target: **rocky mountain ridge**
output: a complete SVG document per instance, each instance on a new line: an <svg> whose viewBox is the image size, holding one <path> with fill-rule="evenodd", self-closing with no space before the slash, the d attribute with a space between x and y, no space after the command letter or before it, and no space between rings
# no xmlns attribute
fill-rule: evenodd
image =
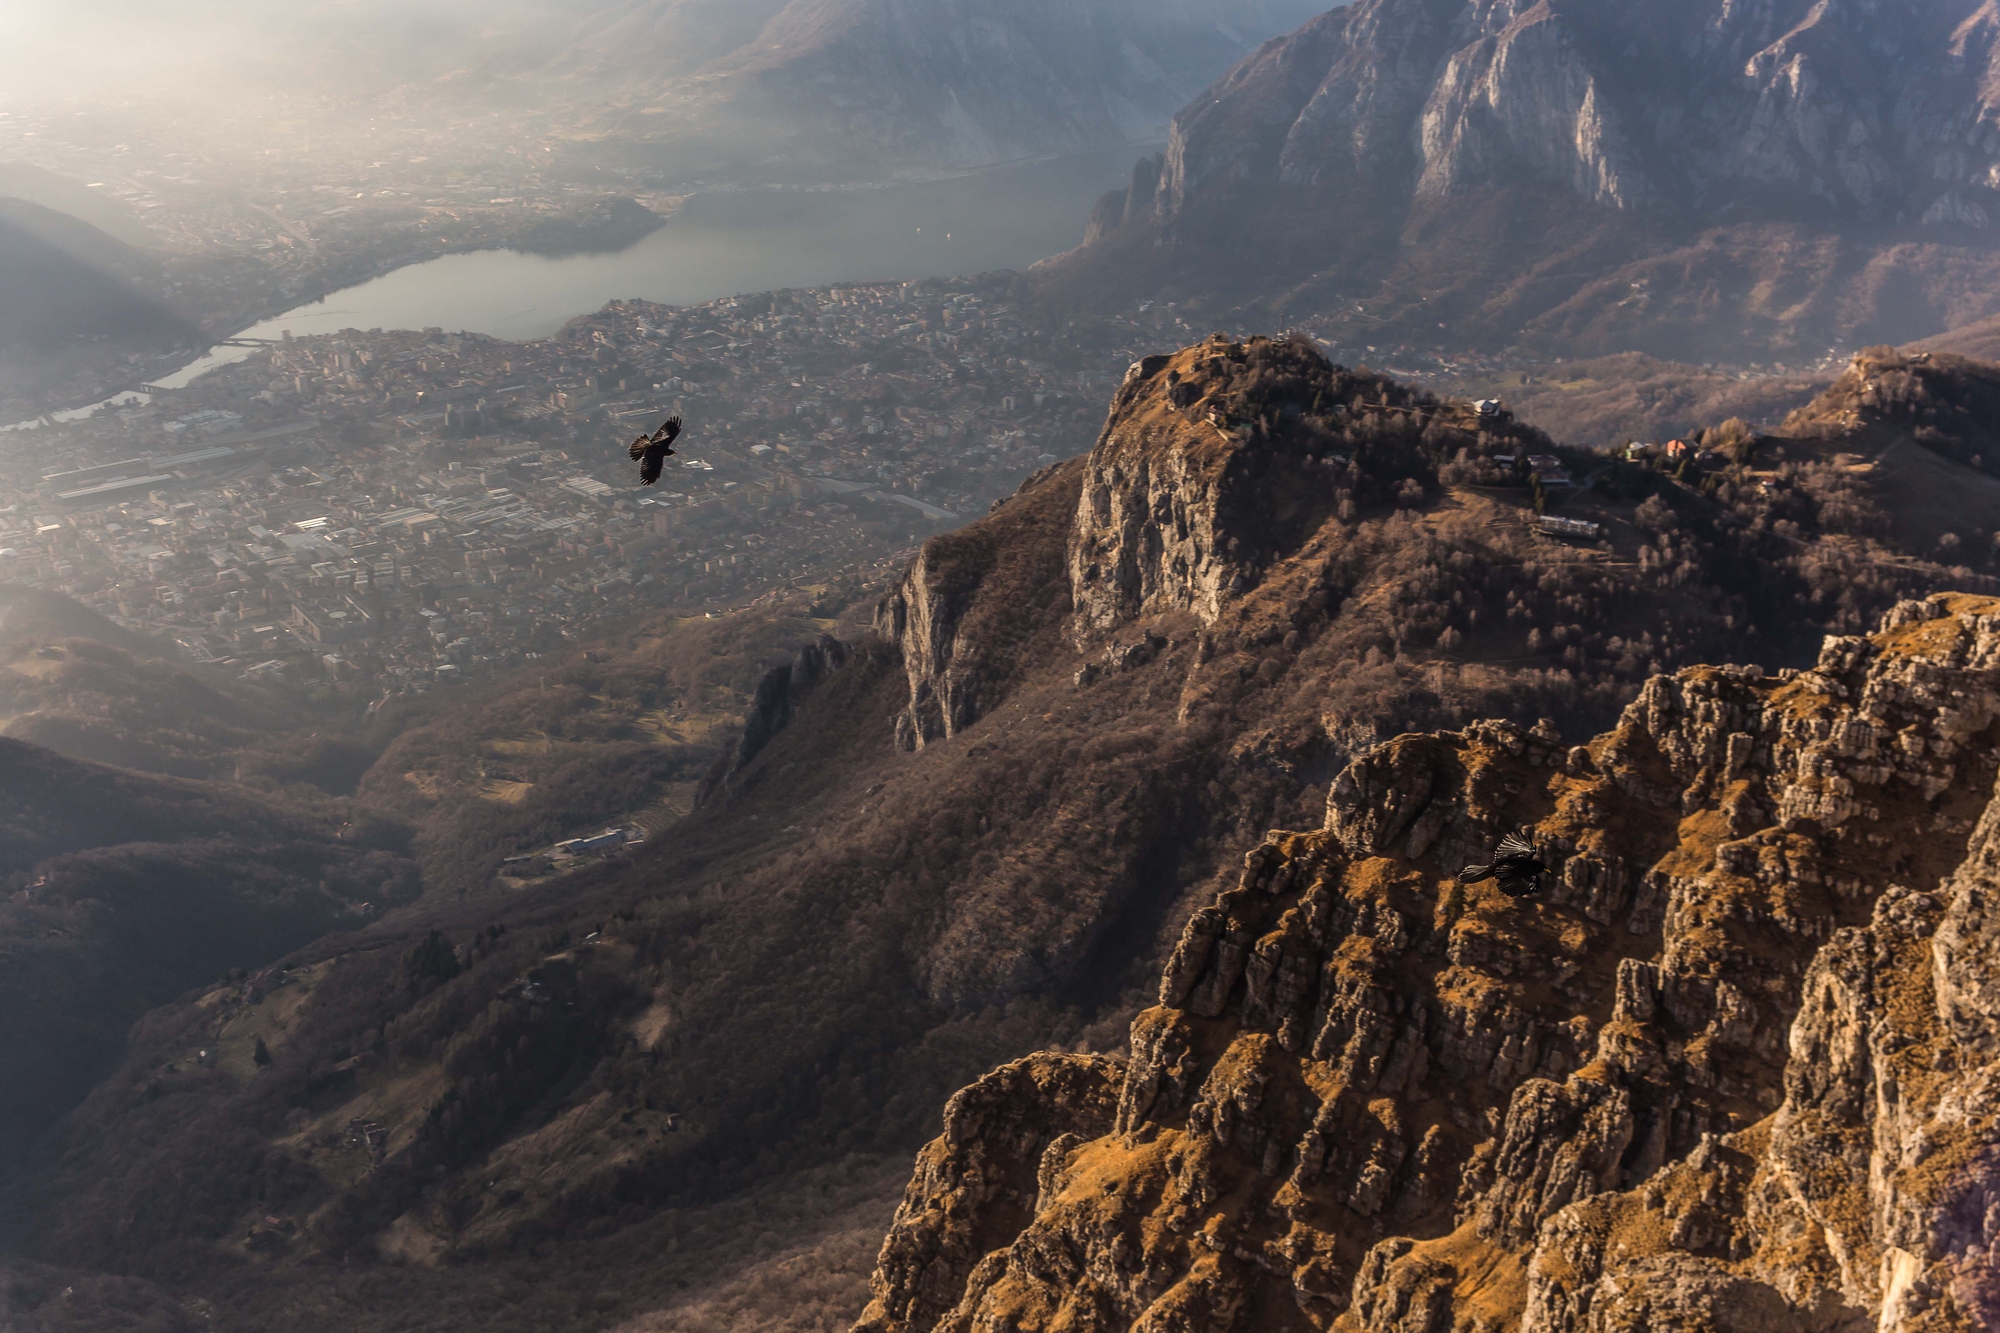
<svg viewBox="0 0 2000 1333"><path fill-rule="evenodd" d="M2000 812L1992 745L2000 735L2000 601L1940 594L1896 606L1875 635L1831 637L1809 671L1698 667L1652 680L1613 730L1577 748L1505 723L1400 737L1357 758L1333 785L1323 829L1276 834L1248 856L1242 881L1189 919L1151 1008L1134 1020L1128 1060L1050 1053L1004 1068L954 1098L886 1239L862 1330L1076 1329L1629 1330L1955 1329L1987 1326L2000 1294L1995 1119ZM1561 868L1546 900L1520 902L1452 877L1506 829L1524 825Z"/></svg>
<svg viewBox="0 0 2000 1333"><path fill-rule="evenodd" d="M287 972L228 981L147 1017L121 1066L72 1116L42 1192L19 1211L39 1261L146 1276L227 1306L234 1326L385 1330L410 1323L541 1333L632 1318L628 1333L675 1327L681 1283L711 1283L719 1261L696 1245L726 1212L787 1216L844 1173L909 1159L952 1090L1027 1050L1112 1048L1153 997L1181 930L1272 828L1309 828L1348 762L1400 732L1454 732L1497 715L1586 735L1611 724L1658 672L1729 657L1809 666L1822 633L1861 630L1900 595L1984 578L1899 543L1830 440L1767 442L1719 431L1713 471L1668 471L1563 448L1517 420L1330 363L1308 339L1214 338L1132 366L1090 454L1052 466L982 520L929 541L874 617L795 657L823 625L766 633L708 621L548 682L591 702L583 736L673 701L667 672L752 714L689 817L616 858L500 896L471 891L288 956ZM418 786L481 788L492 745L568 723L530 686L405 732L360 787L418 811ZM1017 1116L1016 1139L1102 1136L1118 1105L1107 1062L1055 1055L1004 1077L952 1117L970 1143L988 1113ZM946 1247L972 1265L1029 1226L1039 1156L988 1147L989 1174L1020 1194ZM1603 526L1597 544L1540 532L1532 491L1495 461L1523 452L1568 466L1592 485L1545 503ZM425 866L494 853L492 821L418 835ZM1069 1087L1095 1110L1057 1125L1009 1089ZM261 1037L272 1063L189 1072L190 1052L253 1050ZM1466 965L1496 968L1541 946L1480 934ZM1488 1131L1478 1117L1432 1145L1452 1171ZM1947 482L1975 472L1912 441ZM605 759L621 774L662 751L632 748ZM856 1201L889 1216L894 1186ZM1947 403L1960 381L1940 375L1926 391ZM858 1297L867 1247L841 1278ZM1567 984L1614 985L1586 967Z"/></svg>
<svg viewBox="0 0 2000 1333"><path fill-rule="evenodd" d="M1128 188L1099 203L1084 250L1049 266L1053 286L1080 299L1134 293L1230 302L1251 299L1373 333L1360 341L1509 342L1588 356L1637 349L1686 359L1823 352L1827 341L1906 341L1994 314L1978 275L1994 271L1990 223L2000 216L2000 155L1991 90L2000 20L1983 0L1904 6L1710 1L1665 7L1626 0L1359 0L1255 52L1177 114L1164 157L1140 163Z"/></svg>

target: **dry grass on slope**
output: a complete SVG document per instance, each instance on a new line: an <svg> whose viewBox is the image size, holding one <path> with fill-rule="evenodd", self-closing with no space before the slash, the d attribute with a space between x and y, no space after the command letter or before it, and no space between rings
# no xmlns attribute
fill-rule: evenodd
<svg viewBox="0 0 2000 1333"><path fill-rule="evenodd" d="M1656 359L1637 352L1533 367L1497 375L1472 375L1442 378L1438 386L1466 396L1499 398L1518 416L1568 444L1589 448L1616 449L1633 440L1661 441L1689 434L1723 420L1737 417L1755 426L1773 425L1828 385L1830 376L1810 374L1740 377L1722 370Z"/></svg>
<svg viewBox="0 0 2000 1333"><path fill-rule="evenodd" d="M617 631L469 697L429 696L392 708L376 729L400 728L360 780L359 797L381 808L407 811L418 828L416 848L432 898L482 894L496 887L504 858L546 848L556 841L628 822L660 835L691 810L696 786L717 753L733 742L759 673L820 631L799 596L789 605L713 619L654 619Z"/></svg>

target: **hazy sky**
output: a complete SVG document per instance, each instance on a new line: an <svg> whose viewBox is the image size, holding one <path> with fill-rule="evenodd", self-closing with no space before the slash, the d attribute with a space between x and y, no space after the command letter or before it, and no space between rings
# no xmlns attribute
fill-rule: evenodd
<svg viewBox="0 0 2000 1333"><path fill-rule="evenodd" d="M108 101L129 93L176 92L198 97L202 84L236 79L313 87L350 81L399 80L445 68L570 27L581 13L604 6L591 0L314 0L293 4L270 0L0 0L0 75L10 96L53 93L84 102L100 91Z"/></svg>
<svg viewBox="0 0 2000 1333"><path fill-rule="evenodd" d="M317 92L345 87L360 93L452 72L498 56L532 65L588 28L621 30L620 16L629 14L638 30L699 32L754 10L751 32L780 5L773 0L747 6L727 0L0 0L0 103L53 93L75 103L162 92L193 100L224 94L239 81ZM1337 0L1239 0L1245 13L1284 29ZM1180 0L1062 0L1079 8L1170 13L1186 4Z"/></svg>

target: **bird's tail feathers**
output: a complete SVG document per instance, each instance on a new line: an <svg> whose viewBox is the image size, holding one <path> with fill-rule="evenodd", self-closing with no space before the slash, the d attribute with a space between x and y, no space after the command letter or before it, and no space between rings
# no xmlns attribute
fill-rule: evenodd
<svg viewBox="0 0 2000 1333"><path fill-rule="evenodd" d="M649 441L647 437L641 436L634 441L629 447L629 457L635 461L641 459L646 451Z"/></svg>
<svg viewBox="0 0 2000 1333"><path fill-rule="evenodd" d="M1491 878L1494 872L1491 865L1467 865L1460 870L1458 877L1461 883L1475 883Z"/></svg>

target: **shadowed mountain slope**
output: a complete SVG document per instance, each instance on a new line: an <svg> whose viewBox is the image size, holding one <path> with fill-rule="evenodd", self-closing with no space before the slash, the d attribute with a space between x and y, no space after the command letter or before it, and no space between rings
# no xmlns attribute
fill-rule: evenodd
<svg viewBox="0 0 2000 1333"><path fill-rule="evenodd" d="M138 213L121 200L80 182L23 161L0 162L0 197L25 201L84 223L120 243L140 249L154 248L158 243L139 218Z"/></svg>
<svg viewBox="0 0 2000 1333"><path fill-rule="evenodd" d="M345 806L291 804L229 786L161 778L73 760L18 740L0 740L0 1004L11 1019L0 1034L1 1167L19 1171L39 1139L122 1054L127 1027L145 1011L233 967L254 966L334 929L363 901L379 910L417 893L415 866L398 850L408 832L380 816L349 817Z"/></svg>
<svg viewBox="0 0 2000 1333"><path fill-rule="evenodd" d="M194 335L193 327L134 285L130 276L150 270L150 262L140 253L79 220L23 200L0 198L0 352L34 357L58 354L81 339L104 341L132 349L160 347Z"/></svg>

